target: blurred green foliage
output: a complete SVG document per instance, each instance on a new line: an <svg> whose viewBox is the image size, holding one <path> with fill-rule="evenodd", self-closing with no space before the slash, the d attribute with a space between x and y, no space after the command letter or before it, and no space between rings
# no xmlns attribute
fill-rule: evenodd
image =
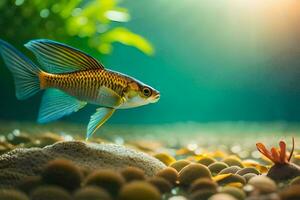
<svg viewBox="0 0 300 200"><path fill-rule="evenodd" d="M28 40L36 38L46 38L68 42L74 42L74 40L81 45L96 49L102 54L108 54L112 52L113 48L112 44L118 42L138 49L147 55L151 55L155 52L150 42L141 36L125 28L123 24L130 20L130 15L127 9L119 6L120 2L116 0L31 0L0 0L0 19L1 35L4 39L20 41L21 44Z"/></svg>

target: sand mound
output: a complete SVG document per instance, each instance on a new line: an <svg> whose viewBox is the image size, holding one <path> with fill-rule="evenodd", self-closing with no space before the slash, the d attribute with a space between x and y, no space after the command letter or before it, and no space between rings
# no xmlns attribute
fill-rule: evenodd
<svg viewBox="0 0 300 200"><path fill-rule="evenodd" d="M59 142L43 148L15 149L1 156L0 157L0 186L13 186L19 183L23 178L40 174L43 168L48 161L58 158L65 158L73 161L77 166L88 169L99 169L106 168L118 170L125 167L130 166L137 167L145 171L146 175L151 176L155 175L157 172L165 167L163 163L156 159L144 153L133 150L120 145L110 144L103 144L87 143L76 141L72 141L70 142Z"/></svg>

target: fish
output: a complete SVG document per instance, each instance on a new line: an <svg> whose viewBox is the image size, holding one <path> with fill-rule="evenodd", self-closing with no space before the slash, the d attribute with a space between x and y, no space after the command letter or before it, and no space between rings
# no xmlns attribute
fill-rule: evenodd
<svg viewBox="0 0 300 200"><path fill-rule="evenodd" d="M90 138L113 114L117 109L127 109L141 106L157 102L160 98L160 92L152 87L128 75L108 69L98 60L80 50L65 44L56 41L45 39L38 39L29 41L24 46L34 54L37 60L39 65L37 65L27 57L6 41L0 39L0 53L6 66L13 75L15 86L16 96L18 100L25 100L39 92L44 91L42 98L38 115L37 123L46 123L54 121L78 111L88 104L93 104L98 106L95 113L91 115L87 128L86 135L86 139Z"/></svg>

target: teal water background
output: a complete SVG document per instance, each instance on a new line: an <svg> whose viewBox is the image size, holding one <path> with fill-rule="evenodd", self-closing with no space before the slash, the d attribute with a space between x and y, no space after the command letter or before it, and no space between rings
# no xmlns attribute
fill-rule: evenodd
<svg viewBox="0 0 300 200"><path fill-rule="evenodd" d="M101 56L94 50L84 45L80 38L75 38L60 40L90 53L104 63L108 68L128 74L160 90L161 94L161 99L158 103L138 108L127 110L121 110L115 113L108 123L113 124L160 124L192 121L199 122L244 121L277 121L300 122L300 64L299 60L300 50L300 29L298 24L300 17L300 7L299 3L284 7L270 3L253 5L248 2L246 6L242 1L192 0L181 1L165 0L151 0L135 1L125 0L120 4L130 10L131 20L123 25L148 39L155 48L155 55L147 56L134 48L116 43L112 54L105 56ZM41 94L25 101L17 101L14 94L13 78L0 60L0 86L1 90L0 120L35 121L37 116ZM26 31L27 22L14 27L14 34L7 35L2 24L15 22L16 18L10 17L11 22L1 22L0 37L15 45L27 55L33 57L21 44L25 43L32 38ZM77 122L87 122L96 107L89 106L79 112L62 120ZM23 31L27 33L26 37L18 37L18 33ZM0 22L3 18L3 12L0 12ZM43 22L39 28L43 30Z"/></svg>

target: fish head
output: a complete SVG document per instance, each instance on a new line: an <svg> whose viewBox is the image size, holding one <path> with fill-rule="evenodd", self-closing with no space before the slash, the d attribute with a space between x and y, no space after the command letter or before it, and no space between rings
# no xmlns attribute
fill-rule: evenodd
<svg viewBox="0 0 300 200"><path fill-rule="evenodd" d="M127 107L125 108L132 107L136 107L144 105L151 103L155 103L160 99L160 95L159 91L150 86L147 85L139 81L135 80L129 83L124 95L126 99L123 106L121 107Z"/></svg>

